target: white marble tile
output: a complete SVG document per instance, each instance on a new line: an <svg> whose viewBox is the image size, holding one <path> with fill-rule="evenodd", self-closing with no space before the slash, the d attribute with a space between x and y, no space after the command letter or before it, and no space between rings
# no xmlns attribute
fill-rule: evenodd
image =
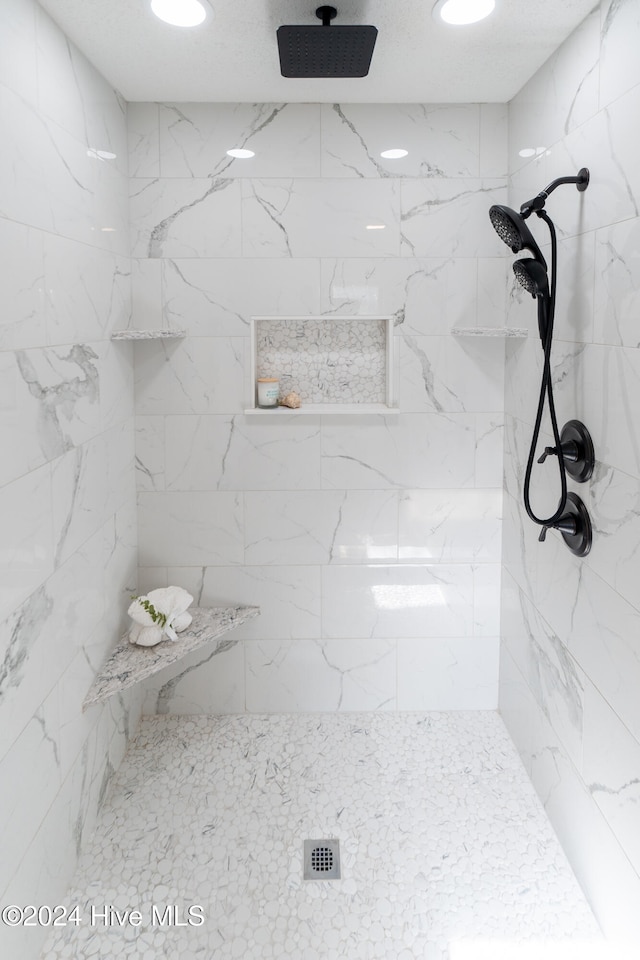
<svg viewBox="0 0 640 960"><path fill-rule="evenodd" d="M134 364L135 352L132 344L108 340L96 345L97 361L100 372L100 404L102 429L106 430L121 425L131 417L134 409Z"/></svg>
<svg viewBox="0 0 640 960"><path fill-rule="evenodd" d="M163 261L159 259L132 259L131 264L131 318L130 325L133 329L152 330L162 329L170 325L165 320L162 295L162 275Z"/></svg>
<svg viewBox="0 0 640 960"><path fill-rule="evenodd" d="M245 645L246 659L247 711L260 713L287 713L394 709L396 701L396 657L395 642L387 640L277 640L246 641Z"/></svg>
<svg viewBox="0 0 640 960"><path fill-rule="evenodd" d="M584 763L583 774L589 791L626 853L636 872L640 872L640 833L638 829L637 809L640 796L640 787L637 773L640 765L640 743L630 733L603 697L591 685L586 689L585 707Z"/></svg>
<svg viewBox="0 0 640 960"><path fill-rule="evenodd" d="M245 555L242 534L242 505L240 495L230 492L208 492L188 493L139 493L140 563L144 565L217 564L241 564Z"/></svg>
<svg viewBox="0 0 640 960"><path fill-rule="evenodd" d="M53 513L53 527L56 564L64 562L105 522L109 488L107 449L103 437L98 437L56 459L53 464L51 474Z"/></svg>
<svg viewBox="0 0 640 960"><path fill-rule="evenodd" d="M260 606L260 616L238 628L233 635L234 639L302 639L320 637L320 567L299 566L262 566L182 568L169 567L167 576L170 582L179 584L191 592L199 605L227 605L246 604Z"/></svg>
<svg viewBox="0 0 640 960"><path fill-rule="evenodd" d="M236 714L245 712L245 660L244 643L230 633L223 644L209 645L187 656L176 666L167 668L145 682L145 701L144 712L151 715L168 713L186 715L203 714L207 715Z"/></svg>
<svg viewBox="0 0 640 960"><path fill-rule="evenodd" d="M21 789L3 789L0 799L0 826L3 836L3 874L9 878L16 871L33 835L35 825L41 822L61 785L59 756L57 744L58 732L57 698L52 694L38 709L14 745L0 762L0 775L4 784L20 785Z"/></svg>
<svg viewBox="0 0 640 960"><path fill-rule="evenodd" d="M106 517L116 513L125 505L135 502L136 491L135 482L135 440L134 419L130 419L105 431L100 437L106 450L108 487L104 507Z"/></svg>
<svg viewBox="0 0 640 960"><path fill-rule="evenodd" d="M127 126L128 140L129 174L131 178L140 177L144 178L160 176L159 139L159 120L158 116L159 106L155 103L127 102Z"/></svg>
<svg viewBox="0 0 640 960"><path fill-rule="evenodd" d="M640 929L636 906L640 883L636 874L574 767L565 754L557 737L543 714L539 712L532 716L531 771L533 782L554 828L562 843L583 889L596 910L604 935L614 941L619 940L635 943Z"/></svg>
<svg viewBox="0 0 640 960"><path fill-rule="evenodd" d="M396 560L398 552L398 514L397 493L388 491L326 491L249 492L245 493L245 559L248 564L337 563L356 563L379 560Z"/></svg>
<svg viewBox="0 0 640 960"><path fill-rule="evenodd" d="M322 104L322 176L327 177L411 177L430 178L479 176L479 104ZM408 156L398 159L386 159L380 155L384 151L399 148L408 151Z"/></svg>
<svg viewBox="0 0 640 960"><path fill-rule="evenodd" d="M0 554L1 583L0 590L0 616L6 617L36 589L52 573L54 562L52 523L52 480L49 466L44 466L3 487L0 502L0 527L3 532Z"/></svg>
<svg viewBox="0 0 640 960"><path fill-rule="evenodd" d="M22 0L7 0L3 5L3 28L0 34L0 84L8 87L30 104L37 104L37 59L36 36L36 14L39 8Z"/></svg>
<svg viewBox="0 0 640 960"><path fill-rule="evenodd" d="M393 181L309 179L277 179L242 181L242 207L243 229L242 250L243 256L286 257L374 257L395 256L399 254L400 197L398 184ZM385 229L367 229L369 225L380 226Z"/></svg>
<svg viewBox="0 0 640 960"><path fill-rule="evenodd" d="M244 408L246 398L244 378L246 338L199 337L176 341L154 341L137 343L135 347L136 413L140 415L180 414L237 414Z"/></svg>
<svg viewBox="0 0 640 960"><path fill-rule="evenodd" d="M496 708L498 699L498 664L499 642L497 638L436 637L428 638L399 639L397 643L398 651L398 709L403 710L487 710Z"/></svg>
<svg viewBox="0 0 640 960"><path fill-rule="evenodd" d="M322 309L323 313L386 315L394 316L396 332L417 335L448 334L453 326L476 324L476 310L477 264L472 258L424 259L400 258L322 259Z"/></svg>
<svg viewBox="0 0 640 960"><path fill-rule="evenodd" d="M38 430L41 420L41 409L36 398L31 393L20 368L28 367L27 359L32 351L19 353L7 352L0 354L0 441L4 449L13 453L0 461L0 483L7 483L38 467L50 457L55 455L57 447L48 443L47 435L41 438Z"/></svg>
<svg viewBox="0 0 640 960"><path fill-rule="evenodd" d="M446 336L415 337L403 331L399 338L400 373L399 386L399 402L402 412L461 412L502 410L503 403L504 381L503 375L504 367L503 346L490 339L463 339Z"/></svg>
<svg viewBox="0 0 640 960"><path fill-rule="evenodd" d="M388 562L398 558L398 492L386 490L347 490L340 493L338 515L333 518L334 523L330 553L330 562L339 564L348 563L368 563L378 561Z"/></svg>
<svg viewBox="0 0 640 960"><path fill-rule="evenodd" d="M164 471L165 459L165 439L164 434L165 418L161 416L137 416L135 425L136 435L135 447L136 467L136 485L138 492L163 491L165 487Z"/></svg>
<svg viewBox="0 0 640 960"><path fill-rule="evenodd" d="M513 99L509 106L509 169L513 170L535 161L529 151L544 150L595 114L598 108L599 64L600 49L599 18L597 7L558 50ZM530 195L521 198L520 203L542 190L549 180L541 177L540 184ZM528 151L523 158L519 151Z"/></svg>
<svg viewBox="0 0 640 960"><path fill-rule="evenodd" d="M474 593L474 606L473 610L474 624L474 636L479 637L494 637L500 635L501 585L501 573L502 569L500 563L480 563L473 566Z"/></svg>
<svg viewBox="0 0 640 960"><path fill-rule="evenodd" d="M600 7L601 50L600 61L600 106L606 105L640 83L640 72L635 54L640 33L640 14L633 0L606 0Z"/></svg>
<svg viewBox="0 0 640 960"><path fill-rule="evenodd" d="M475 442L475 484L477 488L497 487L501 486L503 481L503 447L504 417L502 413L477 413L475 419L476 437Z"/></svg>
<svg viewBox="0 0 640 960"><path fill-rule="evenodd" d="M581 765L583 741L584 707L586 677L571 655L567 645L555 632L541 614L520 590L513 595L513 602L502 610L507 614L503 623L503 634L506 646L531 690L540 708L553 728L565 751L578 769Z"/></svg>
<svg viewBox="0 0 640 960"><path fill-rule="evenodd" d="M109 160L126 175L128 167L127 144L125 129L125 102L95 69L78 49L43 10L38 10L36 29L38 64L38 106L41 113L52 120L85 145L85 149L110 154ZM94 157L97 162L104 162L104 158Z"/></svg>
<svg viewBox="0 0 640 960"><path fill-rule="evenodd" d="M236 178L299 177L318 177L320 173L320 105L305 103L164 103L159 105L160 170L163 177L232 177ZM253 158L235 159L226 154L232 148L250 149L256 154Z"/></svg>
<svg viewBox="0 0 640 960"><path fill-rule="evenodd" d="M296 419L284 416L277 424L240 417L193 417L167 416L165 425L167 450L171 450L171 457L165 461L165 478L167 489L186 490L194 489L251 490L319 489L320 485L320 427L314 418Z"/></svg>
<svg viewBox="0 0 640 960"><path fill-rule="evenodd" d="M0 317L0 350L21 349L45 345L46 341L45 309L44 250L44 236L40 231L0 218L0 259L3 265L3 307Z"/></svg>
<svg viewBox="0 0 640 960"><path fill-rule="evenodd" d="M240 185L229 179L142 179L132 180L130 202L131 230L131 254L135 257L193 257L240 256Z"/></svg>
<svg viewBox="0 0 640 960"><path fill-rule="evenodd" d="M41 350L20 351L15 356L17 369L11 376L18 410L22 408L34 425L44 459L50 459L96 435L99 431L101 421L98 355L89 345L75 344Z"/></svg>
<svg viewBox="0 0 640 960"><path fill-rule="evenodd" d="M554 331L554 338L591 343L594 339L594 329L595 245L595 233L582 233L579 237L561 241L558 245L558 277Z"/></svg>
<svg viewBox="0 0 640 960"><path fill-rule="evenodd" d="M477 263L478 278L477 287L477 301L476 306L478 326L495 327L501 327L507 325L507 308L512 277L512 260L506 257L498 258L479 257ZM503 362L504 358L503 351L501 351Z"/></svg>
<svg viewBox="0 0 640 960"><path fill-rule="evenodd" d="M594 314L594 340L599 343L636 347L640 346L640 335L637 329L637 319L640 308L640 228L637 218L596 231Z"/></svg>
<svg viewBox="0 0 640 960"><path fill-rule="evenodd" d="M506 203L506 188L502 179L443 178L439 179L403 180L401 184L401 252L404 257L438 257L447 256L460 257L501 256L503 245L492 229L488 214L491 204Z"/></svg>
<svg viewBox="0 0 640 960"><path fill-rule="evenodd" d="M640 449L635 441L636 429L635 412L640 401L640 352L633 348L593 345L582 350L578 349L568 354L564 363L558 363L554 370L554 383L558 383L556 390L566 410L583 421L591 432L598 460L636 477L640 476ZM574 384L572 390L567 374L570 369ZM593 390L593 384L600 384L599 389Z"/></svg>
<svg viewBox="0 0 640 960"><path fill-rule="evenodd" d="M91 538L22 603L0 626L0 648L4 651L0 671L0 713L2 717L0 740L0 756L4 755L58 681L85 637L89 636L101 618L105 606L103 532L99 532ZM65 644L58 642L60 638L68 638Z"/></svg>
<svg viewBox="0 0 640 960"><path fill-rule="evenodd" d="M33 108L6 86L0 85L0 114L3 120L3 132L7 142L12 144L12 151L5 150L0 153L0 175L3 183L2 216L21 223L50 231L53 226L52 205L55 199L48 195L47 184L45 178L45 167L51 159L52 147L47 142L46 127Z"/></svg>
<svg viewBox="0 0 640 960"><path fill-rule="evenodd" d="M508 105L500 103L480 103L480 116L479 173L480 177L493 177L506 176L508 167L508 138L509 128Z"/></svg>
<svg viewBox="0 0 640 960"><path fill-rule="evenodd" d="M634 119L640 107L640 88L635 88L587 120L551 149L544 162L544 175L547 182L583 166L589 166L589 157L596 158L589 187L581 194L571 187L559 188L549 202L548 210L558 227L560 236L573 236L583 232L602 228L622 220L639 216L638 198L640 187L640 145L636 141L633 126Z"/></svg>
<svg viewBox="0 0 640 960"><path fill-rule="evenodd" d="M394 487L413 488L472 487L474 478L475 420L465 414L404 414L397 422L387 423L380 418L371 418L355 429L353 419L346 417L338 424L322 424L322 482L324 488L377 489Z"/></svg>
<svg viewBox="0 0 640 960"><path fill-rule="evenodd" d="M586 567L582 574L562 578L558 586L545 592L544 603L555 630L565 630L563 635L572 654L602 694L636 737L640 739L640 706L636 695L638 678L640 674L640 657L637 647L637 638L640 627L640 614L637 607L628 603L597 575ZM564 601L560 594L564 587Z"/></svg>
<svg viewBox="0 0 640 960"><path fill-rule="evenodd" d="M242 336L248 334L251 315L270 316L317 315L320 311L320 265L316 259L206 259L164 260L162 275L162 298L163 320L170 326L186 330L191 336Z"/></svg>
<svg viewBox="0 0 640 960"><path fill-rule="evenodd" d="M596 462L594 473L583 498L588 506L597 547L590 554L587 560L588 565L626 600L637 608L638 604L637 582L640 571L640 555L638 548L640 541L640 491L637 479L600 462Z"/></svg>
<svg viewBox="0 0 640 960"><path fill-rule="evenodd" d="M471 636L473 632L473 570L467 564L403 565L329 566L322 569L322 600L323 632L325 637L379 638L453 636Z"/></svg>
<svg viewBox="0 0 640 960"><path fill-rule="evenodd" d="M502 492L498 489L448 490L408 490L400 494L399 511L399 556L401 560L419 559L433 562L476 561L495 563L500 561Z"/></svg>

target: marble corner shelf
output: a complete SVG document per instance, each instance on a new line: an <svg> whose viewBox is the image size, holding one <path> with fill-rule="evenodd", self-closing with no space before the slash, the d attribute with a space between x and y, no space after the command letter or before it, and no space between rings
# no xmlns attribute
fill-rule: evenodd
<svg viewBox="0 0 640 960"><path fill-rule="evenodd" d="M111 340L132 340L137 341L146 340L169 339L178 339L186 337L186 330L153 329L149 330L135 329L126 329L113 332L111 335Z"/></svg>
<svg viewBox="0 0 640 960"><path fill-rule="evenodd" d="M100 703L149 677L207 643L220 637L249 620L259 615L261 609L256 606L235 606L231 607L193 607L189 610L193 618L190 627L178 635L179 639L175 642L167 640L151 647L138 646L130 643L127 634L122 639L94 681L83 702L83 711L92 705Z"/></svg>
<svg viewBox="0 0 640 960"><path fill-rule="evenodd" d="M520 327L460 327L451 329L451 335L457 337L467 337L511 339L522 339L528 337L528 329Z"/></svg>

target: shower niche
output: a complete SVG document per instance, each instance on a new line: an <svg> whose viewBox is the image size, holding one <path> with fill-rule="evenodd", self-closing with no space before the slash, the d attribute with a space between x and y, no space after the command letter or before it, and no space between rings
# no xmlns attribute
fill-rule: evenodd
<svg viewBox="0 0 640 960"><path fill-rule="evenodd" d="M388 316L294 316L290 317L256 316L251 318L251 362L249 376L250 392L246 415L266 416L334 414L380 414L397 412L394 391L394 346L393 318ZM300 396L300 407L293 409L286 406L258 408L256 386L258 378L278 378L280 399L293 392Z"/></svg>

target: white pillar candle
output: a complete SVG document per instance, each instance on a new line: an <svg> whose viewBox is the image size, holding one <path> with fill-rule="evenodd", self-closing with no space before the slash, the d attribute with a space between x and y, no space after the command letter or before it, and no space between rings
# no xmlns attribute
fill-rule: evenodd
<svg viewBox="0 0 640 960"><path fill-rule="evenodd" d="M279 380L276 378L259 378L257 381L258 407L263 408L270 408L278 406L279 387Z"/></svg>

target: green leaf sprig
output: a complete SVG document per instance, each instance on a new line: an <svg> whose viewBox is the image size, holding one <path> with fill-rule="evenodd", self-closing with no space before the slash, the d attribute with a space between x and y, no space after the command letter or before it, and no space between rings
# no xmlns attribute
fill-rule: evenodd
<svg viewBox="0 0 640 960"><path fill-rule="evenodd" d="M134 595L133 599L138 601L141 606L148 612L154 622L163 628L166 624L167 618L165 614L157 610L147 598L135 597Z"/></svg>

